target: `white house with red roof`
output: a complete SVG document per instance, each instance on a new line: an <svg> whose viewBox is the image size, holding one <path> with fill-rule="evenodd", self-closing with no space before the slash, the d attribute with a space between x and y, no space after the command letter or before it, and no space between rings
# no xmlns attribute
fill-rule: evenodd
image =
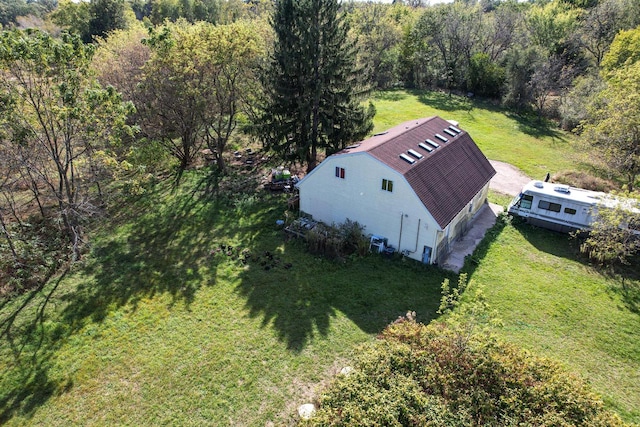
<svg viewBox="0 0 640 427"><path fill-rule="evenodd" d="M444 260L451 243L465 232L471 219L486 201L490 179L497 173L466 131L439 117L430 117L407 122L365 140L328 157L297 184L300 194L300 210L314 219L328 224L345 222L348 218L365 226L365 232L385 240L387 245L409 257L430 264Z"/></svg>

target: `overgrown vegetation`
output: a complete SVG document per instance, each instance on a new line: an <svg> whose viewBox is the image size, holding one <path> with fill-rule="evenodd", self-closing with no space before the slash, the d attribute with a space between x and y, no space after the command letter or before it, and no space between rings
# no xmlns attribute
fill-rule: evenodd
<svg viewBox="0 0 640 427"><path fill-rule="evenodd" d="M380 334L378 341L359 349L354 367L339 376L321 396L319 411L301 425L336 426L359 425L481 426L496 425L540 426L545 425L604 426L623 426L623 421L605 409L602 402L585 383L550 360L539 357L500 340L478 321L480 314L488 315L482 299L475 295L462 312L456 312L455 320L433 322L427 325L417 322L411 312L395 321ZM462 274L458 288L451 290L447 281L443 282L442 312L451 313L466 285L466 275ZM473 317L464 316L464 311L473 312Z"/></svg>
<svg viewBox="0 0 640 427"><path fill-rule="evenodd" d="M357 222L347 219L344 223L336 225L330 226L320 223L311 229L304 232L304 238L306 242L308 250L313 254L322 255L332 259L342 258L352 255L363 256L367 254L369 250L369 240L364 232L364 227Z"/></svg>
<svg viewBox="0 0 640 427"><path fill-rule="evenodd" d="M9 223L2 231L11 236L0 244L0 301L8 300L18 294L32 290L44 284L57 272L60 267L69 261L68 242L61 238L56 225L51 220L38 217L33 217L25 221Z"/></svg>

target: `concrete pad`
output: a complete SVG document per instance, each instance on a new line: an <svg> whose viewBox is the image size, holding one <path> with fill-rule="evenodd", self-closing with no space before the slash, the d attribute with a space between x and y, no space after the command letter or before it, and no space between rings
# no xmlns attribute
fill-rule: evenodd
<svg viewBox="0 0 640 427"><path fill-rule="evenodd" d="M472 254L475 249L484 237L487 230L495 225L497 217L504 210L503 206L487 203L478 211L470 223L470 227L466 234L456 240L452 245L450 254L441 265L442 268L458 273L463 266L465 257Z"/></svg>

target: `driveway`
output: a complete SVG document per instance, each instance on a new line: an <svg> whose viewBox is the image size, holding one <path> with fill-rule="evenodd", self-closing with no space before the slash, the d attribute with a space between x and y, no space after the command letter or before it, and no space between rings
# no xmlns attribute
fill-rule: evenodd
<svg viewBox="0 0 640 427"><path fill-rule="evenodd" d="M466 233L453 242L450 253L441 265L444 268L455 272L459 272L463 265L466 256L472 254L476 247L482 240L487 230L495 224L497 216L505 209L501 206L489 203L480 209L473 219L470 227ZM507 195L514 196L518 195L524 185L530 181L531 179L525 175L517 168L507 163L489 160L497 173L490 182L490 189Z"/></svg>
<svg viewBox="0 0 640 427"><path fill-rule="evenodd" d="M490 189L508 195L514 196L518 195L524 185L532 180L524 174L517 168L510 164L498 161L490 160L491 165L493 166L497 173L490 182Z"/></svg>

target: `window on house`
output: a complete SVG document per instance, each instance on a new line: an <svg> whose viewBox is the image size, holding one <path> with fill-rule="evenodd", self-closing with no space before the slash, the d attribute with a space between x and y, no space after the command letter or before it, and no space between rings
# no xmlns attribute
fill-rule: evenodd
<svg viewBox="0 0 640 427"><path fill-rule="evenodd" d="M339 178L344 179L345 177L345 169L340 167L336 167L335 170L335 176Z"/></svg>
<svg viewBox="0 0 640 427"><path fill-rule="evenodd" d="M571 208L566 208L565 207L564 212L571 215L575 215L576 214L576 210Z"/></svg>
<svg viewBox="0 0 640 427"><path fill-rule="evenodd" d="M560 212L561 210L561 205L559 204L541 200L539 203L538 207L541 209L550 211L555 212Z"/></svg>
<svg viewBox="0 0 640 427"><path fill-rule="evenodd" d="M524 195L521 197L520 204L520 208L525 209L530 209L532 205L533 196L529 195Z"/></svg>
<svg viewBox="0 0 640 427"><path fill-rule="evenodd" d="M392 192L393 190L393 181L385 179L383 179L382 182L382 189L386 191Z"/></svg>

